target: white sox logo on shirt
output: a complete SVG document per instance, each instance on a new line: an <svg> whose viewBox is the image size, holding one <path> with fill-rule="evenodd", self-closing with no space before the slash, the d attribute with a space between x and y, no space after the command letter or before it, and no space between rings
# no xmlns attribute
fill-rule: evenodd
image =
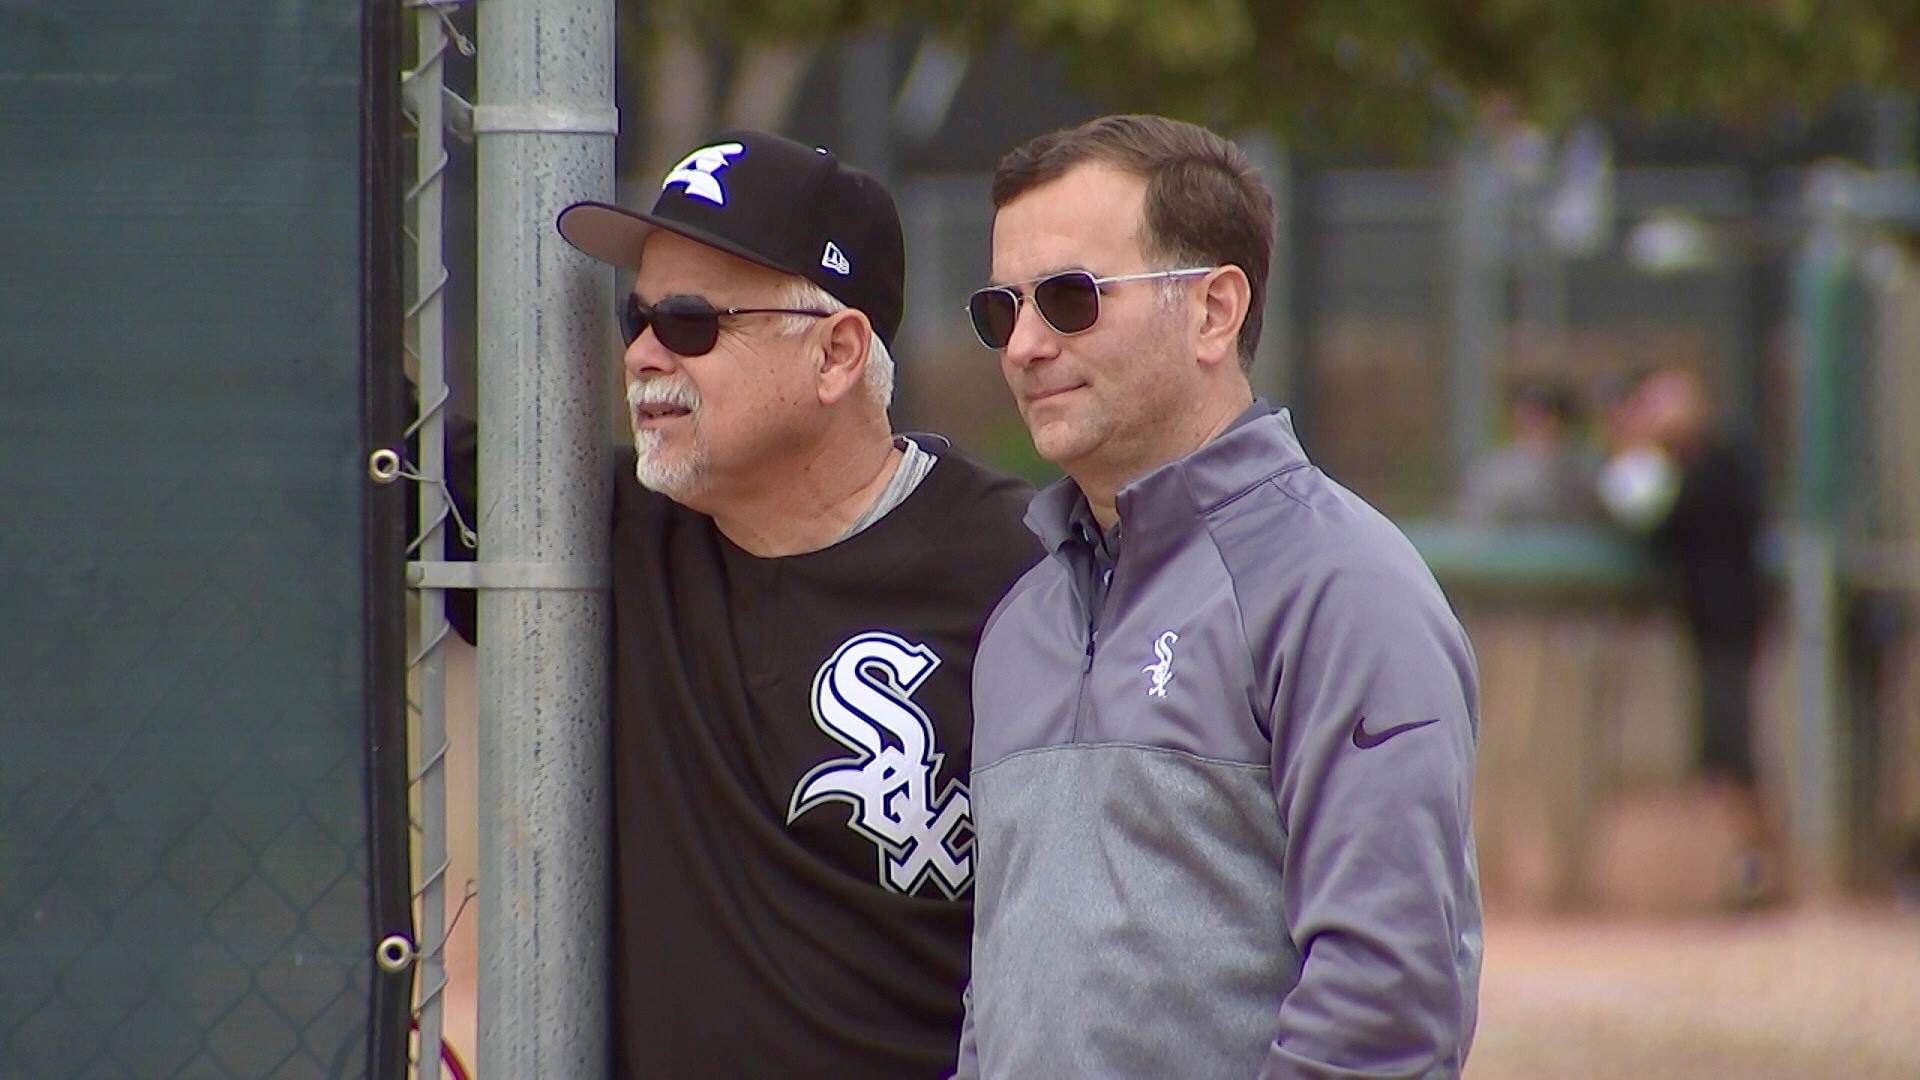
<svg viewBox="0 0 1920 1080"><path fill-rule="evenodd" d="M702 147L687 155L668 173L662 183L662 190L676 183L684 184L686 196L700 198L718 205L724 205L726 200L725 192L716 174L730 163L730 159L744 151L744 145L735 142Z"/></svg>
<svg viewBox="0 0 1920 1080"><path fill-rule="evenodd" d="M1167 631L1160 635L1154 645L1154 652L1157 658L1156 662L1147 665L1140 670L1151 677L1148 696L1161 699L1167 698L1167 686L1173 678L1173 646L1180 638L1175 631Z"/></svg>
<svg viewBox="0 0 1920 1080"><path fill-rule="evenodd" d="M957 898L972 880L971 839L955 835L971 828L969 794L960 781L950 781L935 801L932 789L944 756L936 747L934 723L910 698L941 661L930 648L883 632L867 632L847 640L817 672L812 695L813 714L819 728L859 756L829 760L810 770L793 791L788 822L829 801L843 801L855 808L847 825L879 847L880 883L890 890L911 894L929 879L949 898Z"/></svg>

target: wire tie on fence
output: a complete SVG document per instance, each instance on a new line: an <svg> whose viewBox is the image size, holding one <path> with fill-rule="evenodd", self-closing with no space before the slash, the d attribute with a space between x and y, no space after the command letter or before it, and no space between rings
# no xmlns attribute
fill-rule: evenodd
<svg viewBox="0 0 1920 1080"><path fill-rule="evenodd" d="M436 955L442 953L450 940L462 917L472 901L477 898L477 883L473 878L467 879L462 901L456 910L439 944L434 951Z"/></svg>
<svg viewBox="0 0 1920 1080"><path fill-rule="evenodd" d="M456 47L464 56L471 57L475 55L477 50L473 41L465 36L452 22L448 12L452 8L465 6L474 0L406 0L405 6L409 8L433 8L444 25L448 35L454 42Z"/></svg>
<svg viewBox="0 0 1920 1080"><path fill-rule="evenodd" d="M449 36L454 42L456 48L464 57L471 58L475 56L477 52L476 46L472 39L468 38L452 21L447 11L449 5L443 4L438 6L439 17Z"/></svg>
<svg viewBox="0 0 1920 1080"><path fill-rule="evenodd" d="M477 550L477 534L466 521L444 480L422 475L396 451L389 448L382 448L371 452L368 461L368 474L375 482L385 485L402 478L437 487L454 521L462 544L470 550Z"/></svg>
<svg viewBox="0 0 1920 1080"><path fill-rule="evenodd" d="M412 896L416 899L420 899L428 889L432 888L435 881L444 877L451 864L451 856L442 859L440 864L421 878L420 886L412 890Z"/></svg>
<svg viewBox="0 0 1920 1080"><path fill-rule="evenodd" d="M417 784L434 768L443 764L448 754L451 745L449 741L444 743L409 777L409 785Z"/></svg>

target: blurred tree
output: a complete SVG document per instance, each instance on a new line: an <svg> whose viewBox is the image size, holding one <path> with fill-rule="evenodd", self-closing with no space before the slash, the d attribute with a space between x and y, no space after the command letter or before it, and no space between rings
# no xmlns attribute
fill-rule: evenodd
<svg viewBox="0 0 1920 1080"><path fill-rule="evenodd" d="M1817 108L1851 86L1920 89L1920 3L1915 0L1761 0L1736 5L1713 0L1368 0L963 0L967 9L950 16L960 23L990 29L1009 25L1028 46L1062 56L1073 78L1107 95L1119 107L1170 112L1224 127L1265 126L1307 137L1420 140L1441 124L1522 118L1556 128L1585 115L1625 111L1651 116L1697 113L1738 124L1760 121L1786 108Z"/></svg>
<svg viewBox="0 0 1920 1080"><path fill-rule="evenodd" d="M627 91L631 114L646 117L639 172L657 175L681 149L711 130L735 126L782 129L803 80L822 50L844 35L911 19L966 48L1010 33L1032 50L1060 57L1071 80L1104 95L1117 108L1166 112L1228 129L1271 128L1300 140L1421 144L1439 128L1524 120L1555 128L1587 115L1627 112L1651 117L1693 113L1737 124L1757 123L1788 109L1817 109L1851 86L1920 90L1920 0L1515 0L951 0L934 6L899 0L623 0L623 68L642 77Z"/></svg>
<svg viewBox="0 0 1920 1080"><path fill-rule="evenodd" d="M822 50L843 36L915 14L920 6L903 0L621 0L621 69L640 74L640 81L624 90L630 114L646 117L639 156L631 171L648 178L664 173L686 149L711 132L735 127L783 131L800 86Z"/></svg>

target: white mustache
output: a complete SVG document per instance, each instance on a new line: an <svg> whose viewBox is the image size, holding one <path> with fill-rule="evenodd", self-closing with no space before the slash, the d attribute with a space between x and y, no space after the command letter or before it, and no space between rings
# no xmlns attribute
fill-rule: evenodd
<svg viewBox="0 0 1920 1080"><path fill-rule="evenodd" d="M690 412L697 410L700 401L698 392L691 383L667 377L632 382L627 383L626 399L631 410L646 404L663 405L686 409Z"/></svg>

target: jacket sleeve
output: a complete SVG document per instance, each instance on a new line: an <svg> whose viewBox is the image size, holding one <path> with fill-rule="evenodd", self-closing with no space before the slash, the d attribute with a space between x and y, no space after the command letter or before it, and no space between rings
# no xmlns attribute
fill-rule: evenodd
<svg viewBox="0 0 1920 1080"><path fill-rule="evenodd" d="M1274 795L1286 836L1281 877L1286 930L1301 956L1300 979L1280 1002L1275 1035L1261 1075L1266 1078L1454 1077L1462 1067L1475 1023L1481 946L1480 905L1468 817L1479 707L1471 649L1438 587L1422 566L1346 566L1319 574L1276 621L1272 722Z"/></svg>

